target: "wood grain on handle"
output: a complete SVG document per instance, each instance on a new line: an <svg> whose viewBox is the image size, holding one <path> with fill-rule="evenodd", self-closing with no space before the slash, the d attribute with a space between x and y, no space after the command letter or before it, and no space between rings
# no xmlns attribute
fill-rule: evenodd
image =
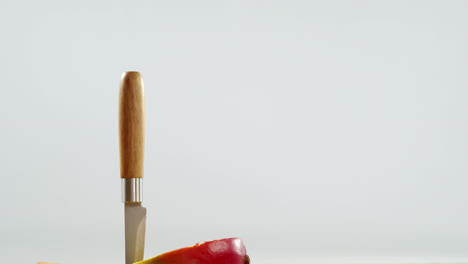
<svg viewBox="0 0 468 264"><path fill-rule="evenodd" d="M125 72L122 76L120 84L119 101L119 129L120 151L120 162L121 178L143 178L144 170L144 152L145 130L145 118L144 95L143 79L139 72Z"/></svg>

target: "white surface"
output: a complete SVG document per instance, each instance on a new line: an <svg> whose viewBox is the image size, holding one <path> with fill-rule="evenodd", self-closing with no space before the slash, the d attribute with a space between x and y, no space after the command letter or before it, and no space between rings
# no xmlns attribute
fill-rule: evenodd
<svg viewBox="0 0 468 264"><path fill-rule="evenodd" d="M467 87L468 7L464 1L169 1L62 1L0 1L0 70L1 74L0 119L0 154L2 177L0 235L0 254L4 263L34 263L40 260L64 263L123 263L123 209L120 200L120 189L117 130L117 97L120 74L127 70L140 70L145 78L147 120L145 205L148 209L146 257L201 241L234 236L243 238L254 263L306 263L316 261L354 262L367 261L468 261L468 162Z"/></svg>

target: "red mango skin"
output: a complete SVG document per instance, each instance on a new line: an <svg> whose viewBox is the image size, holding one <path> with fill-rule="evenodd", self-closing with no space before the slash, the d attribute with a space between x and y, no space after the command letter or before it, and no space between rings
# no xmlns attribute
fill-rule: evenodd
<svg viewBox="0 0 468 264"><path fill-rule="evenodd" d="M143 261L134 264L249 264L250 260L246 253L245 245L240 238L228 238L225 239L210 241L202 243L197 243L196 245L171 251Z"/></svg>

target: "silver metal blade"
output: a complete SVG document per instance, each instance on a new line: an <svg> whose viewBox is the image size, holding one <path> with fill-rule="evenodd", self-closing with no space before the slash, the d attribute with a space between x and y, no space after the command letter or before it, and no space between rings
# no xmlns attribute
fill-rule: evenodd
<svg viewBox="0 0 468 264"><path fill-rule="evenodd" d="M135 262L143 260L144 254L145 237L146 215L146 208L142 207L140 203L125 203L125 244L126 264L131 264Z"/></svg>

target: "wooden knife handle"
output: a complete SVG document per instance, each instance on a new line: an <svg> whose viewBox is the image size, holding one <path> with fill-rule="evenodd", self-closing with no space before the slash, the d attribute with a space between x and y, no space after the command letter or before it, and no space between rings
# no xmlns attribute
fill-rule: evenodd
<svg viewBox="0 0 468 264"><path fill-rule="evenodd" d="M119 99L119 131L120 153L120 164L121 178L143 178L144 172L144 152L145 130L145 118L144 95L144 86L142 76L139 72L125 72L122 76L120 84Z"/></svg>

